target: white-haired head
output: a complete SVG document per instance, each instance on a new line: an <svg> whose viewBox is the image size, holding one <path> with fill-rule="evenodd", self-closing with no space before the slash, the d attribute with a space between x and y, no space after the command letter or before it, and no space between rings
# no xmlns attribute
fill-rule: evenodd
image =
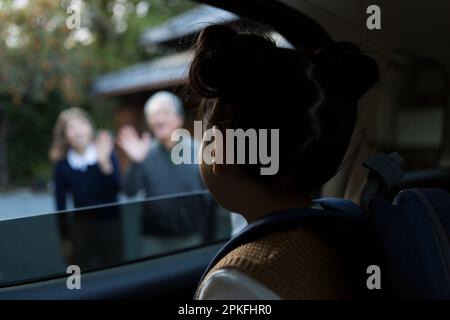
<svg viewBox="0 0 450 320"><path fill-rule="evenodd" d="M184 113L183 104L180 98L176 95L168 91L159 91L150 97L145 104L144 109L144 113L148 119L150 112L153 107L161 103L167 103L173 106L174 110L180 118L184 119Z"/></svg>

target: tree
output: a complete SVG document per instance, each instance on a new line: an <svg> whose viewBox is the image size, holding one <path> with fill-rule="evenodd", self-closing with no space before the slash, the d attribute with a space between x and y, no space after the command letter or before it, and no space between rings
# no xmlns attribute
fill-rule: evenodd
<svg viewBox="0 0 450 320"><path fill-rule="evenodd" d="M24 168L24 174L28 175L27 168L23 161L25 156L31 152L42 154L42 150L34 149L46 144L33 145L26 143L41 135L42 123L42 114L46 112L47 103L57 97L61 104L60 109L66 104L80 104L84 98L85 84L84 77L88 75L93 63L87 56L68 49L63 45L70 35L70 31L63 25L66 15L57 2L50 0L39 0L30 2L24 7L17 7L17 1L3 1L0 13L0 31L2 29L0 45L0 118L1 123L0 138L0 184L4 186L9 182L10 169L19 172ZM37 158L32 156L25 159ZM54 107L50 102L49 106Z"/></svg>

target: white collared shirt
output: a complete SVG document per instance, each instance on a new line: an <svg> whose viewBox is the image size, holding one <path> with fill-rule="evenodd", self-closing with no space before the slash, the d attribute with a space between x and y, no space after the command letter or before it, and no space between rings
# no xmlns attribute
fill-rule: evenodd
<svg viewBox="0 0 450 320"><path fill-rule="evenodd" d="M265 286L249 276L235 269L227 269L223 268L216 271L206 278L199 293L198 299L201 300L280 300L281 298L274 292Z"/></svg>
<svg viewBox="0 0 450 320"><path fill-rule="evenodd" d="M71 168L75 170L86 171L88 166L91 165L95 165L97 162L97 153L96 148L94 144L90 144L86 149L86 150L83 155L76 152L76 151L70 148L67 152L67 161Z"/></svg>

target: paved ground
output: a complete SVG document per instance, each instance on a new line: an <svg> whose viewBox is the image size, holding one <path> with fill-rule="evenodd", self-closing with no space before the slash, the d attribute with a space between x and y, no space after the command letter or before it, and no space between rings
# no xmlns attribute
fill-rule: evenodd
<svg viewBox="0 0 450 320"><path fill-rule="evenodd" d="M52 195L49 193L35 193L24 189L13 191L13 192L0 193L0 220L42 214L54 212L54 203Z"/></svg>
<svg viewBox="0 0 450 320"><path fill-rule="evenodd" d="M18 189L17 191L5 192L0 193L0 220L37 215L45 214L54 212L55 210L53 195L49 192L38 192L40 193L33 192L27 189ZM143 199L142 195L130 198L120 195L119 198L119 202L126 201ZM71 201L69 198L67 202L68 206L67 209L71 209Z"/></svg>

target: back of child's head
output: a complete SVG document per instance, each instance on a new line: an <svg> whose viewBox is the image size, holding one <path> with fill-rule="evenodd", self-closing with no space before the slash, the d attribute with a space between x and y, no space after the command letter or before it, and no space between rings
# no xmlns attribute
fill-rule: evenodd
<svg viewBox="0 0 450 320"><path fill-rule="evenodd" d="M271 39L260 35L239 33L227 26L210 26L203 30L198 38L189 75L191 88L203 98L203 107L204 117L208 128L215 126L219 129L279 129L279 171L274 175L260 175L262 163L242 165L243 171L251 178L279 192L300 191L310 192L319 188L336 173L342 161L356 122L358 101L378 80L378 69L374 60L360 52L357 47L349 43L338 43L309 56L298 50L277 47Z"/></svg>

